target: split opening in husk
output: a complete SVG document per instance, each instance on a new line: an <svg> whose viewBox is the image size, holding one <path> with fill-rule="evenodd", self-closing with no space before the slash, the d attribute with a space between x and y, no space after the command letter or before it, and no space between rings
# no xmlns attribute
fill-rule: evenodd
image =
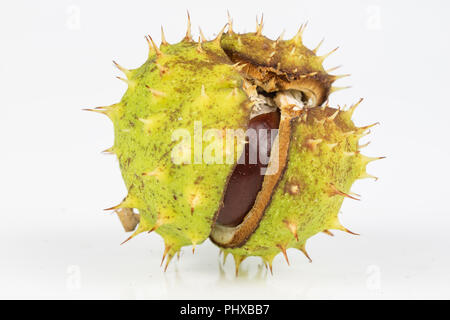
<svg viewBox="0 0 450 320"><path fill-rule="evenodd" d="M213 242L224 248L231 248L243 246L257 228L270 202L274 191L285 170L286 166L291 135L292 120L298 117L303 112L304 108L315 106L315 100L310 93L306 94L300 90L284 90L276 92L265 92L261 87L257 87L250 119L247 128L255 129L259 136L259 131L267 131L267 138L258 138L256 146L248 143L246 144L240 160L229 177L222 203L217 213L210 237ZM261 147L270 157L269 163L263 163L259 157ZM258 157L258 163L249 163L249 154L248 153L257 151ZM274 133L273 129L278 129Z"/></svg>

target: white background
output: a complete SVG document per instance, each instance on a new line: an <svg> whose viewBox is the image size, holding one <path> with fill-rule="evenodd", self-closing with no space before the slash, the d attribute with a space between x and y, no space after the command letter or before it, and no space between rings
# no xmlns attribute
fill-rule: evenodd
<svg viewBox="0 0 450 320"><path fill-rule="evenodd" d="M447 99L450 67L449 18L449 1L241 1L48 1L1 1L0 8L0 153L0 298L251 298L255 299L378 298L450 298L450 274L449 143L450 106ZM112 125L106 117L81 111L82 108L106 105L119 101L127 86L113 77L121 73L112 66L112 59L129 68L139 67L147 58L147 45L143 36L149 32L159 44L160 25L164 25L168 42L177 42L184 36L187 8L190 12L195 36L200 25L207 37L212 38L226 22L226 11L230 10L236 31L254 31L255 16L264 13L266 35L275 39L285 28L287 37L291 37L302 23L309 21L304 43L312 48L325 36L325 42L319 53L325 53L337 46L339 50L326 61L327 68L342 64L341 73L352 73L352 77L338 81L340 85L352 85L351 89L332 94L331 104L349 104L366 97L354 116L358 125L381 122L366 139L373 142L364 152L371 156L388 156L383 160L369 165L369 172L380 177L379 181L365 180L356 183L352 190L362 195L362 201L345 200L341 220L351 230L362 234L358 237L337 232L334 238L321 234L308 241L307 248L313 260L311 265L299 251L288 250L292 266L287 266L280 255L274 261L274 276L267 275L257 258L246 259L241 268L241 277L235 278L232 258L220 269L217 249L208 241L198 247L194 257L187 247L178 263L175 259L165 274L159 266L163 248L162 240L156 235L142 235L122 247L118 244L127 237L116 216L106 213L101 209L117 204L126 193L115 157L99 154L113 143Z"/></svg>

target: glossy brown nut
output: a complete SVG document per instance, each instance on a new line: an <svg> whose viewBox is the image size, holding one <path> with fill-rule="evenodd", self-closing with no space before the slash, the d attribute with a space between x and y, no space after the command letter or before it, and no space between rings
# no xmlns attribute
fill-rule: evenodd
<svg viewBox="0 0 450 320"><path fill-rule="evenodd" d="M219 211L217 219L217 223L226 226L238 226L253 206L257 195L261 189L264 178L263 169L267 166L267 162L260 158L260 153L267 153L268 158L270 155L272 143L275 137L271 135L277 133L270 129L278 129L280 120L280 113L278 111L269 113L262 114L253 118L249 122L248 128L256 130L257 144L247 143L245 146L245 150L242 154L230 178L224 197L223 205ZM251 154L257 155L256 159L256 163L251 163ZM267 135L260 131L267 131Z"/></svg>

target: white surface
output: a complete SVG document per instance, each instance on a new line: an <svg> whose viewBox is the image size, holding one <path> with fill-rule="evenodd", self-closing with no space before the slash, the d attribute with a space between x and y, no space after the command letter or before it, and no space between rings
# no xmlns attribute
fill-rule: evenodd
<svg viewBox="0 0 450 320"><path fill-rule="evenodd" d="M0 198L2 203L0 229L0 298L281 298L450 298L450 277L448 185L450 160L448 123L450 116L447 96L450 48L449 39L449 3L445 1L420 1L414 2L372 1L258 1L253 4L242 1L213 2L209 1L167 2L59 1L4 1L0 5L0 69L1 107L0 128L1 158ZM101 209L116 204L125 194L116 159L98 153L109 147L113 140L112 124L104 117L81 112L81 108L107 105L119 100L125 89L124 84L113 78L120 73L112 67L112 58L127 67L138 67L148 55L144 34L150 33L159 41L159 28L163 23L169 43L181 39L185 31L185 9L190 10L195 35L199 25L210 38L226 23L226 9L232 13L235 29L242 32L254 29L255 14L265 13L265 34L275 39L284 28L287 37L294 34L302 22L310 21L305 36L305 44L312 48L325 36L326 40L319 53L325 53L339 44L340 50L327 60L326 66L344 65L340 73L352 73L352 77L339 81L339 85L353 85L352 89L333 94L332 104L348 104L366 97L356 113L356 124L381 123L368 138L373 142L364 152L370 156L387 155L387 159L370 165L370 172L380 177L379 181L360 181L352 190L363 195L361 202L346 200L342 209L343 224L363 236L357 237L337 232L334 238L318 234L307 245L314 262L310 265L300 253L290 250L291 267L287 266L280 256L275 259L274 276L258 273L259 259L248 259L243 264L240 277L235 280L231 256L225 267L225 274L218 266L217 249L209 242L198 247L195 256L185 248L180 261L173 263L165 274L159 267L163 242L155 235L142 235L122 247L118 245L125 237L117 218L104 213Z"/></svg>

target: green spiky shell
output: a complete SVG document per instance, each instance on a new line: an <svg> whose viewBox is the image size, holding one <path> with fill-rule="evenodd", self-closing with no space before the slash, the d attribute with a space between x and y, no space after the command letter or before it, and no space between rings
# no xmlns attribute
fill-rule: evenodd
<svg viewBox="0 0 450 320"><path fill-rule="evenodd" d="M200 244L210 235L214 216L220 206L229 176L234 168L234 164L211 164L177 165L172 162L171 153L177 142L172 140L172 133L179 128L187 129L194 138L194 121L201 121L203 129L246 129L251 107L248 92L242 89L244 79L233 64L231 50L239 57L250 57L253 64L267 67L262 71L286 79L284 83L256 83L276 90L290 88L282 86L291 82L323 91L318 103L322 103L333 90L330 84L339 77L327 74L322 65L324 57L315 56L317 49L310 50L301 43L302 27L294 39L273 41L262 36L259 32L240 35L230 32L211 42L193 43L188 30L185 40L171 46L164 40L159 50L154 44L148 59L139 69L129 70L119 67L127 75L128 90L119 103L109 107L101 107L94 110L108 115L114 123L115 139L114 146L108 150L117 155L128 193L123 202L110 209L138 209L140 216L139 226L130 238L145 231L154 231L162 236L166 245L164 256L168 256L167 262L184 246ZM270 267L274 256L281 252L286 255L286 248L297 248L304 251L306 240L318 232L334 229L346 230L336 218L343 200L355 179L370 176L365 173L365 165L373 159L362 156L358 149L358 140L366 128L356 128L350 118L353 108L346 112L326 107L316 107L294 121L287 166L258 227L242 247L221 249L226 253L234 254L237 270L240 262L248 256L260 256Z"/></svg>
<svg viewBox="0 0 450 320"><path fill-rule="evenodd" d="M194 139L194 121L201 121L203 131L212 128L225 128L232 129L245 128L249 113L246 94L242 90L242 79L221 49L217 41L203 43L200 48L196 43L185 41L178 44L161 46L161 53L151 52L150 57L140 68L126 72L128 77L128 89L120 103L114 106L110 114L114 123L115 139L113 150L118 156L121 171L128 190L128 196L118 207L138 209L140 214L140 224L135 234L153 230L163 236L169 258L183 246L200 244L209 236L213 215L217 211L228 176L233 168L233 164L173 164L170 154L179 141L172 141L172 133L179 128L187 130ZM208 146L204 143L203 150Z"/></svg>

